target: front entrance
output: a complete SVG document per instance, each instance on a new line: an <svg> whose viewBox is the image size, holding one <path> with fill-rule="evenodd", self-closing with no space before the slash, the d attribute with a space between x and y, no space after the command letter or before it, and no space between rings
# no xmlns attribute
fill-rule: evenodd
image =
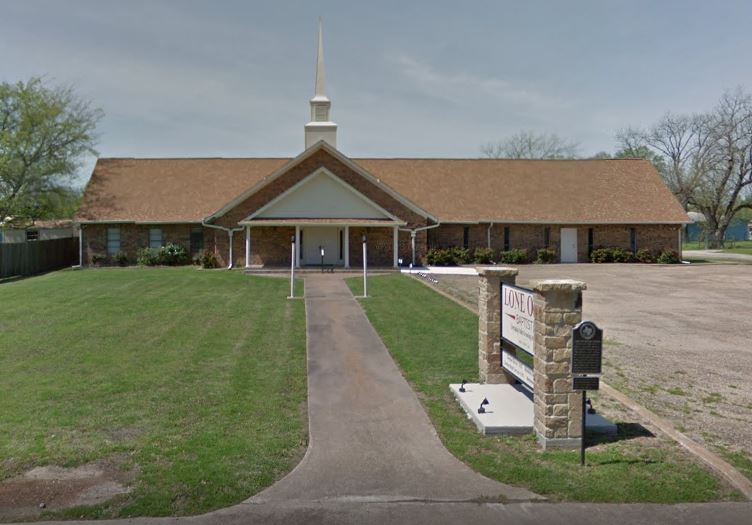
<svg viewBox="0 0 752 525"><path fill-rule="evenodd" d="M578 246L577 237L577 228L561 228L560 233L560 243L561 263L576 263L578 253L577 244Z"/></svg>
<svg viewBox="0 0 752 525"><path fill-rule="evenodd" d="M306 227L300 229L301 241L301 265L321 265L321 250L323 247L324 253L324 265L339 265L343 264L342 251L342 229L335 227Z"/></svg>

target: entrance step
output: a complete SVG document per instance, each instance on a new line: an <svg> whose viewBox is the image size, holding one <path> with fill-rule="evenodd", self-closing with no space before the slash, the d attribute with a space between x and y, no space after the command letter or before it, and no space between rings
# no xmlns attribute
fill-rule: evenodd
<svg viewBox="0 0 752 525"><path fill-rule="evenodd" d="M489 384L465 383L465 392L459 392L460 384L449 384L450 389L468 416L475 424L479 431L484 434L527 434L533 432L534 411L532 394L520 386L507 384ZM610 435L615 435L617 431L616 425L597 413L586 415L586 427L588 432ZM485 413L478 413L478 409L485 398L490 402L485 407Z"/></svg>

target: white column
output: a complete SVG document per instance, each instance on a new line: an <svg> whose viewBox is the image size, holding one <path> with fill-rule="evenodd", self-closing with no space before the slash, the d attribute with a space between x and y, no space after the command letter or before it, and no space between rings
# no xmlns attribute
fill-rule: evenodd
<svg viewBox="0 0 752 525"><path fill-rule="evenodd" d="M345 226L344 233L344 268L350 268L349 251L349 226Z"/></svg>
<svg viewBox="0 0 752 525"><path fill-rule="evenodd" d="M398 226L394 226L393 231L393 267L398 268L398 261L399 239L399 233Z"/></svg>
<svg viewBox="0 0 752 525"><path fill-rule="evenodd" d="M297 268L300 268L300 226L296 225L295 230L295 264Z"/></svg>
<svg viewBox="0 0 752 525"><path fill-rule="evenodd" d="M246 224L245 239L245 267L250 269L251 263L251 241L250 226Z"/></svg>

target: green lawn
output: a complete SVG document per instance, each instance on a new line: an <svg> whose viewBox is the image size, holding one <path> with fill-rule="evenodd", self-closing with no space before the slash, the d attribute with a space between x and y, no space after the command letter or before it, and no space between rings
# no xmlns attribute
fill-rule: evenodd
<svg viewBox="0 0 752 525"><path fill-rule="evenodd" d="M746 240L744 241L726 241L723 251L729 253L738 253L752 255L752 240ZM684 250L701 250L705 249L704 243L700 242L686 242L682 245Z"/></svg>
<svg viewBox="0 0 752 525"><path fill-rule="evenodd" d="M239 272L203 271L191 268L67 270L0 285L0 401L0 480L10 478L38 465L74 466L105 459L136 475L132 493L105 506L71 510L61 515L91 517L195 514L237 503L275 482L299 461L307 441L306 413L305 322L303 301L288 301L289 282L284 279L249 277Z"/></svg>
<svg viewBox="0 0 752 525"><path fill-rule="evenodd" d="M735 499L739 497L707 471L696 464L671 441L639 435L631 425L620 425L620 440L591 447L587 454L588 466L580 468L578 451L540 451L534 437L494 437L480 435L461 410L448 389L449 382L478 379L477 351L477 316L412 279L401 275L372 277L369 281L369 297L361 302L369 318L423 403L445 446L459 458L484 475L503 482L526 487L551 499L602 502L650 502L667 503ZM355 296L362 292L360 278L347 280Z"/></svg>

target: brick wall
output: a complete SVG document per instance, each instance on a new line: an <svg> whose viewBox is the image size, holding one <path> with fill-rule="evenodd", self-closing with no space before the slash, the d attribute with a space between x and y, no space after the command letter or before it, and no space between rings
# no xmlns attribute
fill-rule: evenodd
<svg viewBox="0 0 752 525"><path fill-rule="evenodd" d="M545 225L517 224L494 224L491 228L491 248L498 251L504 250L504 228L509 227L509 248L527 248L532 254L539 249L547 247L555 250L558 254L560 250L560 229L565 228L578 228L578 262L589 262L588 245L588 229L593 228L593 247L619 247L630 250L630 228L636 228L637 249L646 248L656 253L666 249L679 250L679 225L595 225L591 227L574 225L549 225L549 244L545 245ZM488 246L488 223L471 225L453 224L443 224L428 233L428 240L422 239L422 257L426 248L443 248L455 246L462 247L464 238L464 228L468 228L468 247L472 250L476 248Z"/></svg>
<svg viewBox="0 0 752 525"><path fill-rule="evenodd" d="M368 265L376 267L391 267L393 264L393 228L375 228L349 227L349 241L350 265L355 268L362 267L363 262L362 251L362 235L366 233L368 245L367 248ZM408 239L408 251L409 249L409 237Z"/></svg>
<svg viewBox="0 0 752 525"><path fill-rule="evenodd" d="M134 224L84 224L82 230L82 237L84 265L90 264L92 255L107 255L107 228L117 226L120 230L120 250L126 254L130 263L134 264L136 260L138 251L149 246L149 228L158 228L162 229L163 244L171 243L183 245L190 254L190 237L191 229L198 225L183 224L138 225ZM204 243L207 247L207 230L204 228Z"/></svg>

